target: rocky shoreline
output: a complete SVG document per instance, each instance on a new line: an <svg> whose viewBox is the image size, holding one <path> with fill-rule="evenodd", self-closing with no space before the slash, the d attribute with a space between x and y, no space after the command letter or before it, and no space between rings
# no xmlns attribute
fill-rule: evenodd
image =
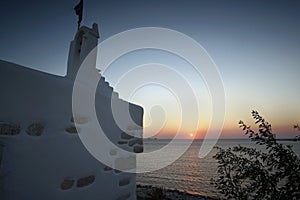
<svg viewBox="0 0 300 200"><path fill-rule="evenodd" d="M167 200L217 200L214 198L208 197L200 195L192 194L177 190L175 190L160 188L147 185L137 185L137 191L136 189L137 195L137 200L143 200L154 199L159 200L148 195L150 194L162 192L164 196L162 199Z"/></svg>

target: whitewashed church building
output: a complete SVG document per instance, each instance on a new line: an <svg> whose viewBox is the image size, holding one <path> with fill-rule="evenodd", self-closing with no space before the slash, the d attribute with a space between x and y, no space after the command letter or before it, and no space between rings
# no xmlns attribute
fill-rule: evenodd
<svg viewBox="0 0 300 200"><path fill-rule="evenodd" d="M67 75L63 77L35 70L4 61L0 61L0 85L1 89L0 108L0 200L115 200L136 199L136 174L119 171L107 166L95 159L86 149L79 138L80 130L74 122L80 125L88 125L89 119L84 116L74 116L72 112L72 91L75 77L80 65L88 54L98 44L99 34L97 24L93 24L91 28L84 26L80 27L71 43L69 53ZM142 128L133 128L128 122L128 132L120 129L113 119L110 103L112 98L120 104L126 106L127 102L119 99L118 95L102 76L96 92L96 110L98 118L108 137L116 146L130 152L141 153L143 149L142 138ZM140 106L129 104L132 120L141 127L143 122L143 110ZM109 149L110 154L118 159L118 149ZM139 135L139 138L127 134L133 131ZM95 65L95 74L100 74Z"/></svg>

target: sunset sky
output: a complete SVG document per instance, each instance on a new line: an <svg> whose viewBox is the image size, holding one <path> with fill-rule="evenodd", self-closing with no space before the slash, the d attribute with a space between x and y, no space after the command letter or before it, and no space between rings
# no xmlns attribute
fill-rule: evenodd
<svg viewBox="0 0 300 200"><path fill-rule="evenodd" d="M300 122L300 1L190 1L167 0L163 1L116 1L84 0L84 10L83 25L91 26L93 22L98 23L100 31L100 42L116 34L129 29L144 27L162 27L171 29L184 33L195 40L204 47L218 67L224 84L226 99L226 114L222 138L243 137L238 127L238 121L242 120L252 125L251 110L256 109L271 123L276 134L281 137L289 137L299 134L291 127ZM77 19L73 8L80 0L73 0L63 1L59 0L31 1L9 0L11 1L1 1L0 6L0 59L59 75L65 75L69 44L75 34L77 27ZM203 79L199 79L185 62L181 59L168 53L155 50L148 50L139 52L134 52L116 61L104 75L111 85L115 86L122 97L122 86L118 85L118 77L135 66L150 63L159 63L170 66L188 78L192 87L196 92L197 100L200 106L200 124L198 137L202 137L210 123L211 111L210 96ZM130 100L139 104L145 108L146 113L144 117L145 126L155 122L150 129L146 128L145 132L146 136L154 132L155 127L159 127L165 117L166 121L161 137L172 137L180 124L180 108L176 103L176 99L166 90L156 85L150 85L138 91ZM182 124L182 130L183 138L189 138L192 131L189 124ZM159 107L155 107L151 110L152 116L147 113L152 106L157 104L164 105L169 114L165 115ZM156 76L154 72L148 76Z"/></svg>

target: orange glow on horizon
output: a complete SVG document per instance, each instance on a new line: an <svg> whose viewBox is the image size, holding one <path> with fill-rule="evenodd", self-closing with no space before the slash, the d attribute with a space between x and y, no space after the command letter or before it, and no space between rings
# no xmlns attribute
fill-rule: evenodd
<svg viewBox="0 0 300 200"><path fill-rule="evenodd" d="M150 136L160 138L166 138L170 139L174 138L177 134L178 138L187 139L203 139L210 136L206 134L210 123L203 123L205 122L200 123L200 128L197 130L192 130L188 124L181 124L175 120L170 120L164 126L157 134L153 133L152 127L144 128L144 137ZM293 127L294 124L297 124L297 121L293 120L286 122L286 120L278 121L278 119L263 113L261 114L272 126L272 132L279 138L292 138L299 134L299 131L295 130ZM247 139L249 137L243 133L245 132L240 128L238 123L239 121L238 117L227 116L225 119L224 125L219 139L225 138L223 139L229 138L227 139L236 138L243 138ZM258 131L258 126L252 118L251 114L248 116L243 117L245 118L239 117L255 131ZM212 126L211 131L216 131Z"/></svg>

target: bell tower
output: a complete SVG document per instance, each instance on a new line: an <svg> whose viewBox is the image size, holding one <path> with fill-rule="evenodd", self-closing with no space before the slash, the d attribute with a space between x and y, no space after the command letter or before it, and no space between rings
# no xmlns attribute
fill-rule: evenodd
<svg viewBox="0 0 300 200"><path fill-rule="evenodd" d="M91 28L84 26L80 27L77 32L73 41L71 41L69 51L68 61L67 76L69 78L75 78L76 75L79 68L81 64L87 56L88 54L92 52L93 55L90 55L89 65L94 68L96 68L96 65L97 51L92 51L95 47L97 47L99 36L98 26L95 22Z"/></svg>

